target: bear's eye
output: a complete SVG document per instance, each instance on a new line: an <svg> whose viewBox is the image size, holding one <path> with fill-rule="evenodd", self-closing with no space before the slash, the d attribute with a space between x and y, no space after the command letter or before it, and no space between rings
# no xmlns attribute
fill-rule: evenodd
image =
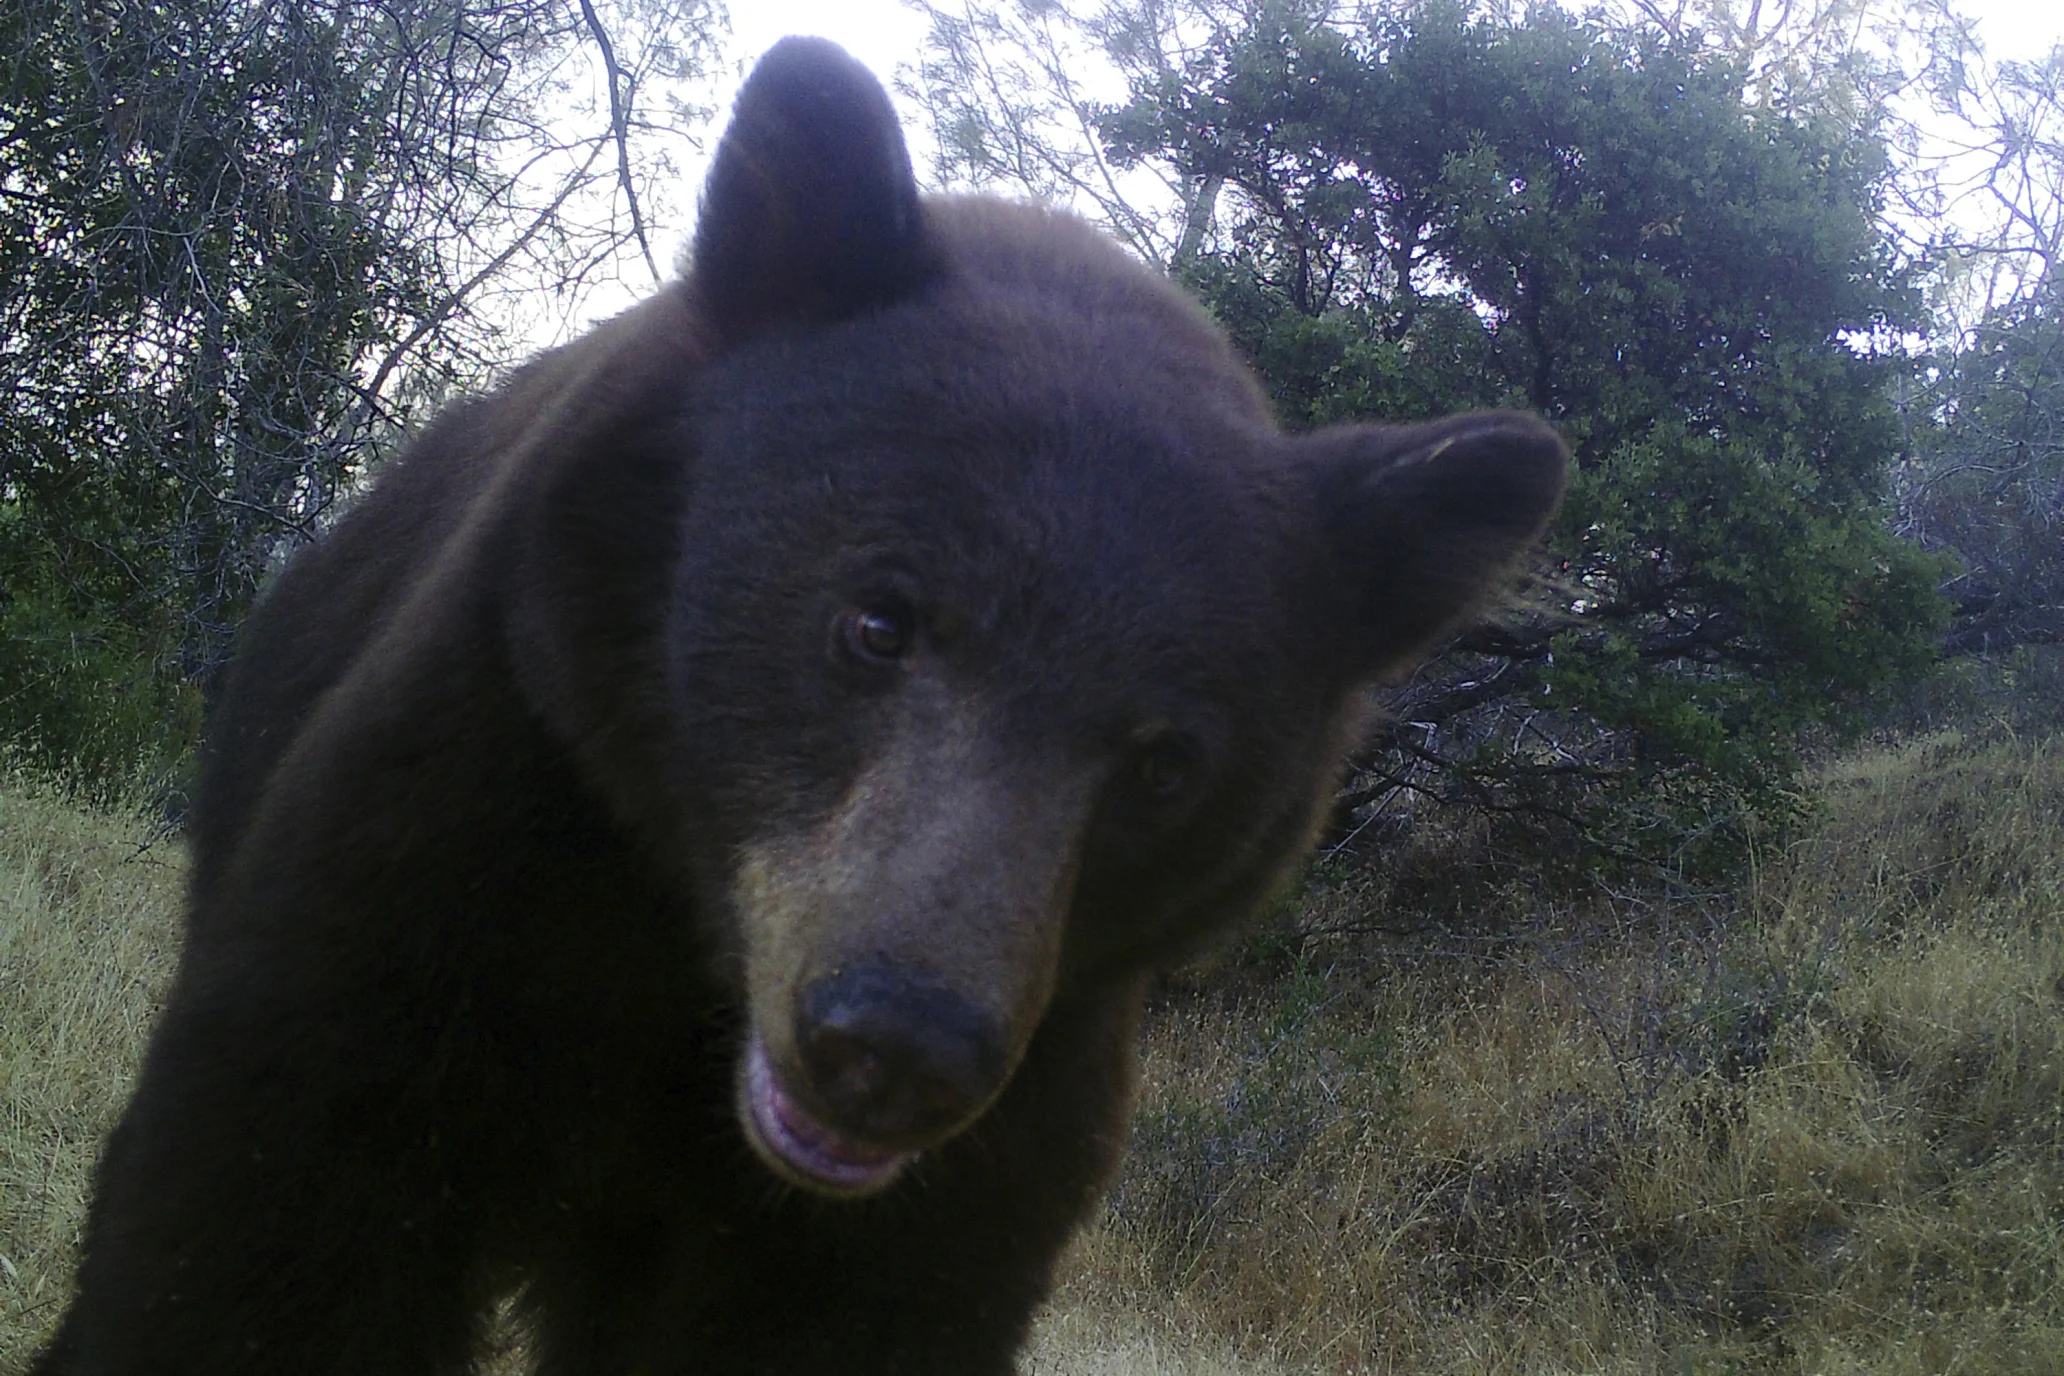
<svg viewBox="0 0 2064 1376"><path fill-rule="evenodd" d="M1157 801L1168 801L1179 795L1187 788L1194 770L1195 760L1193 750L1182 738L1164 734L1145 744L1137 757L1134 769L1140 786L1147 795Z"/></svg>
<svg viewBox="0 0 2064 1376"><path fill-rule="evenodd" d="M848 658L858 663L884 665L900 659L909 653L914 640L913 619L907 610L899 607L850 608L840 619L839 632L840 648Z"/></svg>

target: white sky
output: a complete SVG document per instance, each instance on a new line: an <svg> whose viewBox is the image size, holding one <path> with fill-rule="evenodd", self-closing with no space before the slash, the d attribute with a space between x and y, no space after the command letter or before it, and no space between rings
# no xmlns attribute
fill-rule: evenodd
<svg viewBox="0 0 2064 1376"><path fill-rule="evenodd" d="M1977 18L1980 36L1994 58L2028 59L2045 54L2064 36L2064 6L2053 0L1961 0L1959 9Z"/></svg>

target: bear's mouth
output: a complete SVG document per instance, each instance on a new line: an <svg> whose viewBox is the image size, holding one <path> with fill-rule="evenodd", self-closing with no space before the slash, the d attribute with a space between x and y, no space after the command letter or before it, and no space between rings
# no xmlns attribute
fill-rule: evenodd
<svg viewBox="0 0 2064 1376"><path fill-rule="evenodd" d="M873 1193L887 1186L916 1153L878 1147L846 1135L815 1117L783 1088L758 1034L752 1035L747 1048L741 1087L742 1113L749 1140L766 1162L791 1182L822 1194L854 1198Z"/></svg>

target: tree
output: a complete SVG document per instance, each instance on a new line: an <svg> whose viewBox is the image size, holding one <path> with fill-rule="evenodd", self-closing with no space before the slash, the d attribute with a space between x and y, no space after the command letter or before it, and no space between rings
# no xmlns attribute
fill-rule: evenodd
<svg viewBox="0 0 2064 1376"><path fill-rule="evenodd" d="M2060 282L2064 282L2064 45L2032 58L1993 61L1943 0L1939 0L1927 85L1936 115L1962 134L1944 153L1915 163L1907 179L1910 204L1929 217L1930 286L1938 334L1897 395L1910 440L1899 473L1899 529L1928 545L1952 553L1963 566L1948 587L1955 609L1944 647L1949 654L1998 654L2022 645L2064 642L2064 323L2060 323Z"/></svg>
<svg viewBox="0 0 2064 1376"><path fill-rule="evenodd" d="M1113 166L1161 165L1175 185L1220 187L1214 235L1179 269L1257 362L1288 419L1306 425L1359 416L1403 420L1470 406L1525 405L1554 418L1574 446L1580 470L1529 609L1475 634L1390 698L1393 718L1349 800L1366 810L1449 800L1515 821L1545 847L1692 867L1730 855L1755 817L1783 813L1799 733L1847 723L1874 687L1929 663L1941 566L1887 531L1887 470L1901 439L1886 397L1890 363L1870 345L1920 325L1919 300L1875 223L1888 162L1860 111L1794 111L1750 102L1742 67L1716 52L1543 9L1512 20L1440 2L1333 23L1328 6L1262 2L1159 71L1135 64L1126 103L1102 112L1096 128Z"/></svg>
<svg viewBox="0 0 2064 1376"><path fill-rule="evenodd" d="M1197 179L1166 163L1145 163L1148 184L1130 184L1107 155L1098 129L1108 101L1130 84L1150 86L1202 57L1209 45L1244 26L1250 7L1241 0L1131 0L1085 10L1050 0L906 0L928 17L929 42L898 85L927 114L938 152L940 176L949 184L1004 187L1042 200L1076 204L1095 214L1110 232L1141 258L1165 268L1201 250L1222 185L1208 178Z"/></svg>
<svg viewBox="0 0 2064 1376"><path fill-rule="evenodd" d="M517 268L571 298L621 244L645 242L641 186L665 166L642 110L706 65L719 15L711 0L647 0L602 11L589 0L165 0L112 4L19 0L0 14L9 63L0 77L0 387L12 401L0 442L0 737L100 779L190 739L198 684L217 666L270 561L308 535L424 401L503 355L484 299ZM611 25L628 17L634 44L612 43Z"/></svg>
<svg viewBox="0 0 2064 1376"><path fill-rule="evenodd" d="M1944 349L1925 373L1912 466L1900 496L1903 525L1932 546L1952 551L1963 566L1949 587L1955 612L1944 646L1948 654L2000 653L2021 645L2064 643L2064 306L2057 279L2046 274L2027 294L1996 308L1981 319L1961 346Z"/></svg>
<svg viewBox="0 0 2064 1376"><path fill-rule="evenodd" d="M1933 0L1939 8L1924 75L1934 113L1952 132L1946 149L1914 153L1907 178L1914 210L1935 226L1930 247L1937 259L1937 301L1951 307L1944 336L1968 335L1974 318L2003 309L2016 299L2045 291L2064 271L2064 44L2029 59L1993 60L1945 0Z"/></svg>

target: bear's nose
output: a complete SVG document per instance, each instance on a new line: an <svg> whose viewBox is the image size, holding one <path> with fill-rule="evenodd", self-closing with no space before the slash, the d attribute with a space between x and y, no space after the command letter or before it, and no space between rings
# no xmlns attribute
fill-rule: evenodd
<svg viewBox="0 0 2064 1376"><path fill-rule="evenodd" d="M796 1043L815 1103L842 1130L880 1145L918 1146L937 1140L969 1118L998 1089L1005 1072L1004 1040L996 1023L963 996L920 975L887 963L869 962L844 967L807 985L798 1010Z"/></svg>

